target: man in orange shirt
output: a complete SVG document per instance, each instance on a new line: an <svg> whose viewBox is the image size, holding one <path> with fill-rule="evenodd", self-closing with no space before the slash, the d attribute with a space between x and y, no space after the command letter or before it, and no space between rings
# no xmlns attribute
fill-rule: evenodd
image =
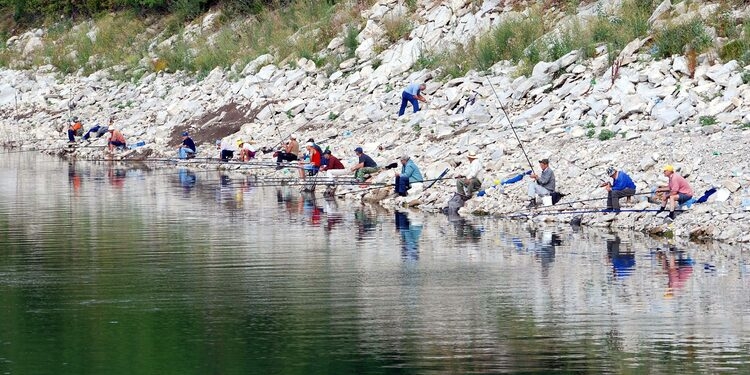
<svg viewBox="0 0 750 375"><path fill-rule="evenodd" d="M665 192L663 202L659 212L663 211L668 203L670 204L670 211L669 218L674 219L676 214L674 212L675 206L683 204L692 198L694 191L685 179L685 178L675 172L673 165L666 165L663 169L663 173L669 180L668 186L658 188L655 192Z"/></svg>

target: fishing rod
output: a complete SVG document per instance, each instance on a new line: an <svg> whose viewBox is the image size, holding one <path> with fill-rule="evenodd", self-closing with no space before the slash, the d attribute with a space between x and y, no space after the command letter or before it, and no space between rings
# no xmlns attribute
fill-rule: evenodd
<svg viewBox="0 0 750 375"><path fill-rule="evenodd" d="M347 194L356 193L360 193L365 192L376 189L387 187L392 187L397 185L393 183L384 183L380 186L374 187L357 190L354 190L346 192L335 194L338 196L342 196ZM435 181L439 181L448 179L452 179L454 177L439 177L441 178L430 179L426 179L418 181L416 181L416 183L420 183ZM364 183L359 183L362 184Z"/></svg>
<svg viewBox="0 0 750 375"><path fill-rule="evenodd" d="M534 169L532 164L525 150L519 137L518 136L511 120L507 113L503 104L495 90L488 76L487 75L487 80L506 118L507 119L515 137L516 138L523 153L531 169L532 173L534 173Z"/></svg>
<svg viewBox="0 0 750 375"><path fill-rule="evenodd" d="M545 214L548 215L553 216L569 214L574 214L597 213L606 213L629 212L666 212L659 209L622 209L618 211L609 211L597 209L592 210L565 211L557 212L552 212ZM497 216L500 217L512 218L519 217L527 217L531 214L516 214L518 215L504 216ZM684 212L687 210L679 210L675 209L674 212Z"/></svg>
<svg viewBox="0 0 750 375"><path fill-rule="evenodd" d="M550 206L544 206L534 209L524 208L517 210L504 213L503 215L508 215L517 213L522 212L530 211L535 212L547 212L553 210L551 209L559 208L562 206L575 204L576 203L583 203L587 202L605 200L609 197L601 197L599 198L595 198L585 199L567 202L558 202L557 204ZM636 193L631 196L647 195L654 194L651 192L642 192L640 193ZM574 209L579 209L578 207Z"/></svg>

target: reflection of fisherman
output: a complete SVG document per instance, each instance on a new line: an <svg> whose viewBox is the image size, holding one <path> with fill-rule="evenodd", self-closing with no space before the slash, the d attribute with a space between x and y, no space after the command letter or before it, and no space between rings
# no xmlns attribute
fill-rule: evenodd
<svg viewBox="0 0 750 375"><path fill-rule="evenodd" d="M456 234L457 242L462 243L466 241L477 242L481 238L482 230L469 223L467 220L456 213L449 213L448 219L454 226Z"/></svg>
<svg viewBox="0 0 750 375"><path fill-rule="evenodd" d="M670 247L668 251L661 251L657 252L657 260L661 263L664 270L667 274L668 278L667 288L665 293L665 297L669 298L673 297L675 291L684 287L693 272L693 266L694 262L685 252L676 250L674 247Z"/></svg>
<svg viewBox="0 0 750 375"><path fill-rule="evenodd" d="M395 213L395 225L401 236L402 251L401 254L403 260L419 260L419 240L421 236L422 224L410 222L406 213L397 211Z"/></svg>
<svg viewBox="0 0 750 375"><path fill-rule="evenodd" d="M185 168L181 168L178 172L179 180L182 187L187 191L191 190L195 186L197 179L195 173Z"/></svg>
<svg viewBox="0 0 750 375"><path fill-rule="evenodd" d="M623 278L628 276L632 273L636 263L634 252L628 251L621 251L620 247L621 241L619 237L615 237L614 239L608 239L606 242L608 257L612 265L614 277L617 278Z"/></svg>
<svg viewBox="0 0 750 375"><path fill-rule="evenodd" d="M372 232L375 230L377 222L375 218L365 213L364 209L359 209L354 212L355 219L355 223L357 227L357 233L356 240L362 240L366 238L365 234Z"/></svg>

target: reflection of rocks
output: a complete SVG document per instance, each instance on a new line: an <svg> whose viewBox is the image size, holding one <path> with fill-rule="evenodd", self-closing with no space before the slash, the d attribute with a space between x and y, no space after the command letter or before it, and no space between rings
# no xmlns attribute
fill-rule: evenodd
<svg viewBox="0 0 750 375"><path fill-rule="evenodd" d="M528 168L499 104L503 104L532 161L548 155L558 175L558 188L573 200L606 196L603 191L594 189L608 164L628 171L642 192L665 182L658 171L663 164L675 164L687 173L698 195L711 186L726 187L732 194L723 202L711 200L681 215L669 231L680 238L698 233L728 241L750 241L750 223L741 207L750 174L747 150L750 134L738 126L749 119L746 97L750 92L736 61L711 65L700 55L694 78L688 78L684 56L653 61L641 48L646 41L637 40L627 45L619 56L623 64L613 81L605 50L587 61L574 51L555 61L537 63L531 77L515 77L515 68L501 62L490 68L499 103L486 77L473 71L445 82L434 79L435 71L414 71L414 64L423 52L448 48L456 43L465 43L499 21L521 16L493 0L479 6L467 1L421 4L413 16L405 6L382 0L363 13L367 24L359 33L357 54L330 71L319 69L309 59L298 59L287 65L273 65L273 55L260 56L242 68L236 81L228 80L228 73L217 68L200 81L180 74L149 73L136 83L120 83L99 72L87 77L69 76L60 82L48 66L32 72L0 70L1 141L41 149L61 149L66 141L61 133L70 109L89 127L113 115L130 143L145 141L144 151L159 157L173 157L174 135L189 127L199 140L199 157L213 157L212 142L221 136L255 141L257 147L278 145L280 138L297 131L303 139L334 137L326 142L349 167L356 161L349 150L358 144L383 165L404 153L410 154L431 179L449 165L451 178L462 166L459 154L475 148L487 166L485 189L497 178ZM470 200L460 213L483 212L500 215L521 210L525 201L522 189L508 188L504 194L491 189L486 196ZM582 224L662 232L663 219L639 212L604 218L591 215ZM429 103L423 111L397 119L395 115L403 86L411 81L427 81ZM387 198L383 204L393 207L404 204L434 211L443 207L452 195L451 183L442 182L405 202ZM404 15L415 24L409 38L383 48L383 19ZM37 29L7 41L9 48L34 50L45 33ZM74 151L77 158L101 158L104 138ZM329 44L327 53L344 52L343 34ZM661 6L653 22L665 22L664 15L680 13L675 9ZM569 221L569 215L541 215L535 221ZM387 196L383 189L367 194L367 199L377 202ZM278 175L283 172L247 168L249 173ZM393 176L384 174L372 182L390 182ZM607 141L598 140L604 130L615 136ZM581 17L590 16L591 8L581 7ZM205 25L197 23L186 30L203 30ZM199 167L212 168L214 164L195 162ZM633 208L645 208L636 197ZM361 194L349 194L350 199L361 200Z"/></svg>

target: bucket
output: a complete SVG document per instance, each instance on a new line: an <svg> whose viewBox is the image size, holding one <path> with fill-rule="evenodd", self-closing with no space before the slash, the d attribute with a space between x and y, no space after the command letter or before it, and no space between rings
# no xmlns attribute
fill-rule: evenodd
<svg viewBox="0 0 750 375"><path fill-rule="evenodd" d="M550 196L543 196L542 199L542 204L545 206L551 206L552 204L552 197Z"/></svg>

